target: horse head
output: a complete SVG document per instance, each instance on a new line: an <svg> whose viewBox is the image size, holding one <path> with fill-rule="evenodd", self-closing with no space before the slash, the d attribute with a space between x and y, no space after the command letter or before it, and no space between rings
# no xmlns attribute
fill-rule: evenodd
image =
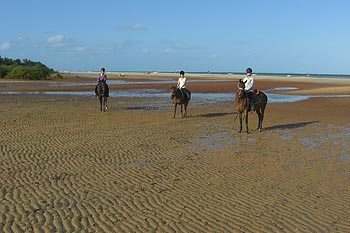
<svg viewBox="0 0 350 233"><path fill-rule="evenodd" d="M243 98L246 93L245 89L245 85L246 81L243 82L240 78L238 84L237 88L236 95L240 97L238 98Z"/></svg>
<svg viewBox="0 0 350 233"><path fill-rule="evenodd" d="M174 86L170 86L169 88L171 96L171 100L172 99L175 97L177 89L178 88Z"/></svg>

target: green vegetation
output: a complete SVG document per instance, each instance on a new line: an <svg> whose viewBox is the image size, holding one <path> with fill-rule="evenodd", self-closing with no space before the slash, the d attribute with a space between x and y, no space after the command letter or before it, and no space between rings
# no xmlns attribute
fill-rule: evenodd
<svg viewBox="0 0 350 233"><path fill-rule="evenodd" d="M19 59L15 59L15 60L7 58L2 58L0 55L0 78L2 79L6 78L7 79L16 79L39 80L44 80L49 78L51 74L57 74L54 70L49 68L45 65L39 62L37 62L31 61L27 59L23 59L22 61Z"/></svg>

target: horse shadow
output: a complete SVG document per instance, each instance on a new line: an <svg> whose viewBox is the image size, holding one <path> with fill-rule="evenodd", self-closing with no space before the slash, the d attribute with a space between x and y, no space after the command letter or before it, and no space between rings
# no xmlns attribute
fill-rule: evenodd
<svg viewBox="0 0 350 233"><path fill-rule="evenodd" d="M278 125L267 127L263 130L269 131L270 130L289 129L294 129L304 127L311 124L317 123L320 121L311 121L309 122L304 122L289 124Z"/></svg>
<svg viewBox="0 0 350 233"><path fill-rule="evenodd" d="M228 115L237 114L237 112L222 112L218 113L209 113L197 115L196 115L192 117L207 118L220 117Z"/></svg>

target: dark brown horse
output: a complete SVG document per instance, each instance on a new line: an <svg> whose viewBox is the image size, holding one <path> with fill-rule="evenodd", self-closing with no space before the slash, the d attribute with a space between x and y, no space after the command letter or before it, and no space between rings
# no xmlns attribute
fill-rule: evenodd
<svg viewBox="0 0 350 233"><path fill-rule="evenodd" d="M108 88L107 85L104 81L99 81L97 87L96 93L99 98L100 106L100 111L106 111L107 109Z"/></svg>
<svg viewBox="0 0 350 233"><path fill-rule="evenodd" d="M250 109L250 99L248 98L248 94L246 90L245 89L245 82L243 82L240 78L237 88L235 101L237 113L239 117L240 125L239 132L243 131L242 130L242 119L243 113L245 114L246 132L249 133L248 122L248 117ZM254 92L256 95L256 101L254 101L254 110L257 114L258 118L258 125L257 130L260 132L262 129L262 123L263 121L265 108L268 100L267 95L261 91L255 90Z"/></svg>
<svg viewBox="0 0 350 233"><path fill-rule="evenodd" d="M185 97L184 93L178 88L174 86L172 86L170 87L171 99L173 100L174 106L174 113L173 118L175 118L176 113L177 105L180 105L181 107L181 111L182 117L187 117L187 108L189 101L189 99ZM184 111L183 109L184 107Z"/></svg>

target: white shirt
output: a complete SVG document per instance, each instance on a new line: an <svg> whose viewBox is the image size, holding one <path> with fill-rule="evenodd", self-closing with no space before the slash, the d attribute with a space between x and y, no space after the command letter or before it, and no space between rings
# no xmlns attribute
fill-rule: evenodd
<svg viewBox="0 0 350 233"><path fill-rule="evenodd" d="M178 80L177 87L180 88L185 88L186 81L186 77L180 77Z"/></svg>
<svg viewBox="0 0 350 233"><path fill-rule="evenodd" d="M254 80L252 76L246 76L243 80L244 83L246 80L245 86L245 90L249 92L253 91L253 88Z"/></svg>

